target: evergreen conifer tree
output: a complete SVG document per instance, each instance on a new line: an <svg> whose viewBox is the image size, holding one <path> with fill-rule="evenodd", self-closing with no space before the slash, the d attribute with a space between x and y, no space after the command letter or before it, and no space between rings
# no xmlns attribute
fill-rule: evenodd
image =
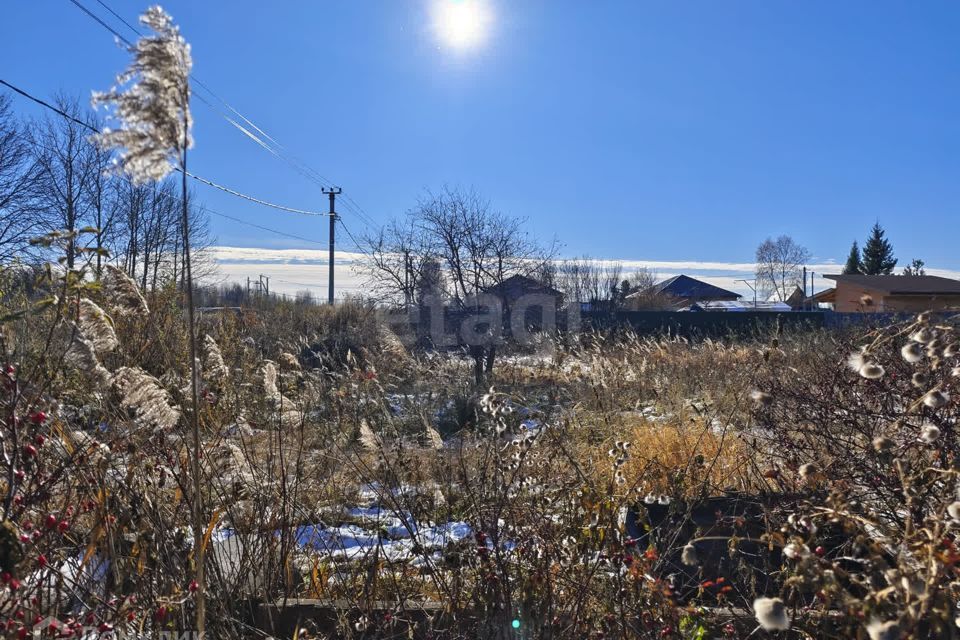
<svg viewBox="0 0 960 640"><path fill-rule="evenodd" d="M862 273L862 264L861 255L857 241L854 239L847 260L842 273L846 275L853 274L858 274Z"/></svg>
<svg viewBox="0 0 960 640"><path fill-rule="evenodd" d="M878 222L871 228L871 233L863 249L862 262L862 273L869 275L886 275L891 274L896 266L897 261L893 254L892 244L885 237L885 233Z"/></svg>

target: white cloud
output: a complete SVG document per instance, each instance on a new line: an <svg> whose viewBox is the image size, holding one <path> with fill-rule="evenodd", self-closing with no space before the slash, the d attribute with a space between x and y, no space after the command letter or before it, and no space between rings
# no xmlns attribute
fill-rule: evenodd
<svg viewBox="0 0 960 640"><path fill-rule="evenodd" d="M217 246L210 250L218 266L221 281L245 283L247 277L255 279L261 274L270 277L270 292L290 294L305 290L311 291L317 298L326 299L328 251L308 249L272 249ZM661 281L681 273L749 297L753 295L748 286L736 280L753 278L755 264L750 262L666 261L625 259L621 260L594 260L599 265L620 264L626 273L643 268L651 269ZM335 272L337 296L369 293L368 279L363 270L367 256L361 253L337 251L337 268ZM820 261L807 267L815 273L815 291L834 286L822 275L839 273L843 266L831 261ZM960 280L960 271L934 268L926 268L928 274Z"/></svg>

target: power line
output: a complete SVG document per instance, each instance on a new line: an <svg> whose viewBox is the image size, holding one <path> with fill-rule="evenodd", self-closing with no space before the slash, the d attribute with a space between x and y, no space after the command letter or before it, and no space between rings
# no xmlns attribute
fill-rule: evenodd
<svg viewBox="0 0 960 640"><path fill-rule="evenodd" d="M193 76L194 83L204 90L252 129L260 135L255 134L210 103L199 94L194 94L200 101L221 115L227 122L268 152L287 163L299 173L323 188L332 187L334 183L288 151L281 143L223 99L197 77ZM129 46L133 46L131 42L77 0L69 0L73 4L119 39ZM365 224L374 228L379 226L351 196L344 195L345 205ZM102 0L95 1L140 38L143 34ZM266 143L263 138L273 144Z"/></svg>
<svg viewBox="0 0 960 640"><path fill-rule="evenodd" d="M313 216L324 216L325 214L313 211L294 208L281 205L248 195L186 171L187 176L202 183L240 198L268 207L287 212ZM71 121L97 134L101 133L97 128L88 123L84 122L41 99L36 97L0 78L0 83L21 95ZM182 172L182 168L174 167L175 171Z"/></svg>
<svg viewBox="0 0 960 640"><path fill-rule="evenodd" d="M96 0L98 4L99 4L117 19L135 33L139 36L142 35L138 30L104 2L101 0Z"/></svg>
<svg viewBox="0 0 960 640"><path fill-rule="evenodd" d="M39 98L36 97L0 78L0 84L5 86L24 97L52 111L69 120L94 132L99 133L97 129L88 123L84 122Z"/></svg>
<svg viewBox="0 0 960 640"><path fill-rule="evenodd" d="M343 221L342 218L337 218L343 228L354 244L354 248L359 252L369 257L370 255L368 251L363 248Z"/></svg>
<svg viewBox="0 0 960 640"><path fill-rule="evenodd" d="M207 211L217 216L231 220L238 223L282 236L318 245L322 245L325 244L319 241L306 238L295 234L291 234L266 227L239 219L229 215L218 212L207 207L202 207Z"/></svg>
<svg viewBox="0 0 960 640"><path fill-rule="evenodd" d="M280 205L251 196L247 195L188 172L185 173L188 177L235 196L261 205L288 212L312 216L322 216L326 214L308 210L303 210Z"/></svg>
<svg viewBox="0 0 960 640"><path fill-rule="evenodd" d="M281 231L268 227L254 223L220 212L205 205L197 207L213 215L230 220L236 223L279 235L309 243L323 246L325 243L317 240ZM182 201L180 198L170 193L162 191L155 191L156 194L172 200L179 205ZM132 180L128 177L119 173L116 177L130 185L135 186ZM35 141L33 144L48 152L53 152L53 150Z"/></svg>
<svg viewBox="0 0 960 640"><path fill-rule="evenodd" d="M116 37L129 46L132 46L132 43L100 18L86 7L76 0L70 0L74 5L96 22L109 31Z"/></svg>

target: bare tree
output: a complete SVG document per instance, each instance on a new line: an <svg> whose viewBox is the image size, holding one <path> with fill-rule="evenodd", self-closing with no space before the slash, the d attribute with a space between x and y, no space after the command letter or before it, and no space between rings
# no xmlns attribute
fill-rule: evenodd
<svg viewBox="0 0 960 640"><path fill-rule="evenodd" d="M544 264L552 259L555 248L543 249L523 228L524 221L503 214L493 209L487 200L473 190L444 188L440 193L427 193L407 215L406 220L392 223L369 242L374 259L371 271L377 288L407 302L424 302L428 292L441 291L445 300L455 309L480 316L482 294L514 275L535 277L542 272ZM480 385L492 371L500 327L489 327L485 332L466 340L475 363L475 380Z"/></svg>
<svg viewBox="0 0 960 640"><path fill-rule="evenodd" d="M114 223L111 239L116 245L118 261L126 272L146 289L162 286L168 283L182 283L184 276L182 216L180 212L181 203L176 182L169 180L139 184L120 179L118 184L119 212ZM195 280L202 280L213 273L213 263L206 251L212 243L209 228L209 219L202 206L191 205L189 217L192 266ZM191 195L188 202L195 202L195 197Z"/></svg>
<svg viewBox="0 0 960 640"><path fill-rule="evenodd" d="M675 301L672 297L664 294L655 289L658 278L656 273L648 268L644 267L632 272L621 288L625 290L624 306L632 310L659 310L670 309L674 307Z"/></svg>
<svg viewBox="0 0 960 640"><path fill-rule="evenodd" d="M365 237L364 242L369 247L370 263L366 266L372 277L372 284L382 296L395 302L402 302L405 309L423 303L423 295L439 293L440 284L436 258L429 238L420 229L413 215L400 220L393 220L374 234ZM424 287L425 278L434 280L435 286Z"/></svg>
<svg viewBox="0 0 960 640"><path fill-rule="evenodd" d="M595 308L612 309L618 307L624 295L622 291L623 268L621 263L598 260L585 256L577 259L563 260L558 266L556 283L567 299L582 303L588 303Z"/></svg>
<svg viewBox="0 0 960 640"><path fill-rule="evenodd" d="M5 262L24 251L39 222L32 207L39 175L39 168L31 152L28 139L10 109L10 101L8 95L0 94L0 260Z"/></svg>
<svg viewBox="0 0 960 640"><path fill-rule="evenodd" d="M441 262L449 282L449 294L456 305L464 307L477 295L515 275L533 276L539 271L547 255L523 228L523 220L510 217L492 209L488 201L473 190L445 188L440 194L427 194L412 213L416 225L427 241L431 251Z"/></svg>
<svg viewBox="0 0 960 640"><path fill-rule="evenodd" d="M769 238L759 245L756 252L756 273L757 285L767 297L773 296L780 302L785 302L796 286L802 282L802 267L810 259L810 252L804 247L796 243L790 236L782 235L775 239Z"/></svg>
<svg viewBox="0 0 960 640"><path fill-rule="evenodd" d="M49 230L62 230L69 234L65 250L66 267L72 269L78 251L73 235L85 225L90 184L98 170L96 162L97 154L87 136L86 129L76 122L57 116L48 116L34 125L33 143L39 168L38 197L37 203L45 218L45 224ZM57 107L74 118L81 119L89 115L81 112L76 101L61 95L56 98Z"/></svg>
<svg viewBox="0 0 960 640"><path fill-rule="evenodd" d="M93 144L91 152L92 173L87 184L87 192L85 198L87 204L89 223L96 229L93 239L96 255L94 264L97 278L101 276L103 263L116 248L114 245L117 233L116 223L120 209L120 180L107 174L110 164L110 154Z"/></svg>

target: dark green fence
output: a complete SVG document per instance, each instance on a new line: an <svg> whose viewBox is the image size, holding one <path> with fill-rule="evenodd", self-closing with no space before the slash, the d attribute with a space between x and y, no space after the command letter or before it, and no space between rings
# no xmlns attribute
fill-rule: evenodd
<svg viewBox="0 0 960 640"><path fill-rule="evenodd" d="M786 329L803 329L820 328L825 325L825 312L704 312L650 311L619 311L615 312L583 312L581 319L581 327L602 330L611 330L621 328L629 328L641 334L658 334L688 337L722 337L732 335L747 335L774 330L778 325Z"/></svg>

